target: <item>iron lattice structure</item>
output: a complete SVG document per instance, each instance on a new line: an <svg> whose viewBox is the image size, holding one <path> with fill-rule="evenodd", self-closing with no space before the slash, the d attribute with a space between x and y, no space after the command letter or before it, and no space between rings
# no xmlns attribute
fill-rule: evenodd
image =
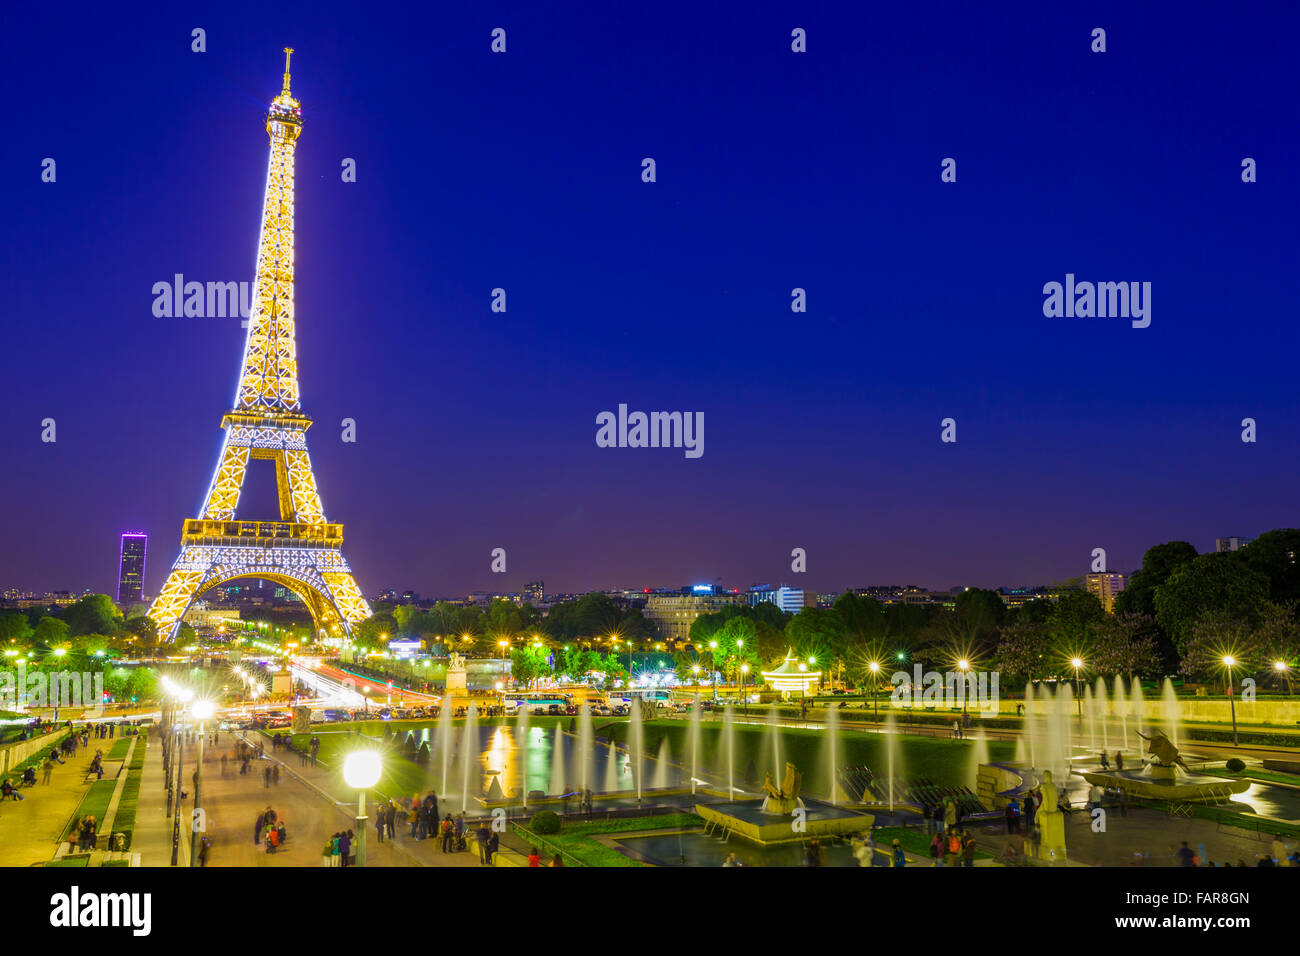
<svg viewBox="0 0 1300 956"><path fill-rule="evenodd" d="M270 150L257 260L255 290L234 407L223 418L224 441L200 517L184 521L180 553L149 613L160 634L174 639L183 615L193 600L208 589L239 577L261 577L290 588L306 602L318 629L351 631L351 626L372 614L341 551L343 525L326 521L306 442L306 433L313 421L301 411L296 355L294 295L294 155L302 124L300 104L290 92L289 58L293 49L287 48L282 93L272 102L266 121ZM236 521L236 511L250 458L275 461L280 521Z"/></svg>

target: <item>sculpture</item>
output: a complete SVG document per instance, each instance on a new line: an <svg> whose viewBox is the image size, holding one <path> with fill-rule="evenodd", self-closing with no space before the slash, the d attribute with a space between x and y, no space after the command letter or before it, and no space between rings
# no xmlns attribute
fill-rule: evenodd
<svg viewBox="0 0 1300 956"><path fill-rule="evenodd" d="M1050 770L1044 770L1039 788L1041 796L1041 804L1037 814L1037 824L1039 833L1038 848L1038 859L1050 862L1064 862L1066 855L1064 824L1064 816L1059 805L1059 793Z"/></svg>
<svg viewBox="0 0 1300 956"><path fill-rule="evenodd" d="M448 670L465 670L465 656L453 650L449 656Z"/></svg>
<svg viewBox="0 0 1300 956"><path fill-rule="evenodd" d="M786 762L785 773L780 789L775 786L770 772L765 773L765 779L761 789L767 794L762 807L764 812L787 814L804 804L799 798L802 782L802 776L792 763Z"/></svg>
<svg viewBox="0 0 1300 956"><path fill-rule="evenodd" d="M1138 735L1148 742L1148 754L1156 758L1154 762L1157 766L1164 767L1180 766L1190 773L1190 769L1181 757L1178 749L1168 737L1161 731L1155 730L1152 736L1148 736L1137 731Z"/></svg>

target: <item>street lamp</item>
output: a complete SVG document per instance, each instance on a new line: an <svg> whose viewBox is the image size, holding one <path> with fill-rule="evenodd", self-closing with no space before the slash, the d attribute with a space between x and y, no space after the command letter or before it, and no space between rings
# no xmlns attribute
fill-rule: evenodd
<svg viewBox="0 0 1300 956"><path fill-rule="evenodd" d="M1079 726L1082 727L1082 698L1079 692L1079 671L1084 665L1083 660L1075 655L1070 662L1074 672L1074 692L1076 699Z"/></svg>
<svg viewBox="0 0 1300 956"><path fill-rule="evenodd" d="M749 670L749 665L745 663L741 665L740 689L742 697L744 700L744 712L747 717L747 697L745 694L745 678ZM743 644L742 641L737 643Z"/></svg>
<svg viewBox="0 0 1300 956"><path fill-rule="evenodd" d="M713 686L713 699L716 706L717 700L717 685L716 680L717 676L716 661L716 651L718 644L717 640L713 640L708 643L711 650L711 682Z"/></svg>
<svg viewBox="0 0 1300 956"><path fill-rule="evenodd" d="M873 721L878 724L878 687L877 682L880 669L880 664L873 660L869 665L869 669L872 675L873 699L873 708L874 712Z"/></svg>
<svg viewBox="0 0 1300 956"><path fill-rule="evenodd" d="M345 782L358 790L358 813L355 821L357 828L357 866L362 867L366 866L366 791L374 786L380 778L382 771L382 760L378 752L366 750L360 750L349 753L344 762L343 771Z"/></svg>
<svg viewBox="0 0 1300 956"><path fill-rule="evenodd" d="M198 867L201 833L206 830L206 824L201 807L201 775L203 763L207 720L211 719L215 712L213 701L201 700L194 703L191 713L200 721L200 729L197 766L194 777L194 807L196 819L192 823L190 867Z"/></svg>
<svg viewBox="0 0 1300 956"><path fill-rule="evenodd" d="M964 677L970 666L970 661L964 658L957 661L958 667L963 673L962 713L962 725L965 726L966 706L966 693L965 695L966 684Z"/></svg>
<svg viewBox="0 0 1300 956"><path fill-rule="evenodd" d="M1227 671L1227 692L1229 699L1233 730L1233 741L1234 747L1239 745L1237 724L1235 714L1235 698L1233 692L1232 669L1237 662L1233 656L1229 655L1224 655L1222 662Z"/></svg>

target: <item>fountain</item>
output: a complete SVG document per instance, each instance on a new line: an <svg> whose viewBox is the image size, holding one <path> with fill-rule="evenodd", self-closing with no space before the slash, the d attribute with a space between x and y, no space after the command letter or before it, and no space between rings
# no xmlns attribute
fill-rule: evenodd
<svg viewBox="0 0 1300 956"><path fill-rule="evenodd" d="M590 707L585 701L580 708L578 718L578 749L576 757L578 762L577 777L583 790L591 789L594 758L594 745L593 730Z"/></svg>
<svg viewBox="0 0 1300 956"><path fill-rule="evenodd" d="M1128 750L1128 703L1125 693L1122 678L1116 677L1114 691L1114 706L1121 719L1121 750Z"/></svg>
<svg viewBox="0 0 1300 956"><path fill-rule="evenodd" d="M607 750L606 768L604 780L604 792L613 793L620 789L618 777L617 764L618 753L617 745L611 737L606 746Z"/></svg>
<svg viewBox="0 0 1300 956"><path fill-rule="evenodd" d="M671 760L670 750L667 737L661 739L661 743L652 780L652 788L659 790L667 789L669 785L668 777Z"/></svg>
<svg viewBox="0 0 1300 956"><path fill-rule="evenodd" d="M765 735L770 744L772 759L771 774L776 775L781 774L783 765L781 761L779 719L776 707L769 707L766 723L766 730Z"/></svg>
<svg viewBox="0 0 1300 956"><path fill-rule="evenodd" d="M733 711L730 702L725 705L723 722L725 743L727 759L727 772L729 800L734 800L735 796L734 776L735 740Z"/></svg>
<svg viewBox="0 0 1300 956"><path fill-rule="evenodd" d="M560 724L558 720L554 728L551 758L551 768L550 783L548 793L552 796L558 796L566 792L564 748L564 743Z"/></svg>
<svg viewBox="0 0 1300 956"><path fill-rule="evenodd" d="M691 794L695 794L698 775L701 729L700 725L701 717L701 707L698 694L690 713L690 720L688 734L688 745L690 754Z"/></svg>
<svg viewBox="0 0 1300 956"><path fill-rule="evenodd" d="M469 809L468 803L471 774L476 770L478 765L477 756L479 752L479 744L477 722L477 709L472 703L468 710L465 724L462 732L460 754L462 766L462 801L461 806L462 812L468 813Z"/></svg>
<svg viewBox="0 0 1300 956"><path fill-rule="evenodd" d="M441 791L445 794L449 793L450 776L449 778L451 756L453 747L453 732L451 708L444 704L440 713L437 730L437 745L441 759Z"/></svg>
<svg viewBox="0 0 1300 956"><path fill-rule="evenodd" d="M1245 792L1251 785L1251 780L1219 777L1190 770L1173 741L1161 731L1154 729L1152 735L1138 733L1148 744L1147 755L1154 758L1141 769L1087 771L1082 774L1087 782L1106 788L1121 789L1132 796L1183 802L1217 802L1227 799L1233 794Z"/></svg>
<svg viewBox="0 0 1300 956"><path fill-rule="evenodd" d="M838 795L840 788L838 777L838 708L832 705L828 708L826 737L827 735L827 761L829 768L828 792L832 806L838 806Z"/></svg>
<svg viewBox="0 0 1300 956"><path fill-rule="evenodd" d="M516 725L517 739L517 745L520 752L520 790L523 808L527 810L529 789L528 782L528 761L530 737L528 708L522 705L518 710Z"/></svg>
<svg viewBox="0 0 1300 956"><path fill-rule="evenodd" d="M1180 744L1179 733L1179 721L1177 695L1171 680L1166 676L1162 689L1162 705L1166 727L1164 733L1172 742L1176 749Z"/></svg>
<svg viewBox="0 0 1300 956"><path fill-rule="evenodd" d="M977 789L978 775L978 768L983 764L989 763L990 759L987 737L983 728L978 727L974 736L971 750L969 784L972 790Z"/></svg>
<svg viewBox="0 0 1300 956"><path fill-rule="evenodd" d="M886 751L886 762L888 786L888 800L890 813L893 814L895 810L895 782L898 777L899 769L897 765L897 756L898 738L895 713L891 706L886 717L884 746Z"/></svg>
<svg viewBox="0 0 1300 956"><path fill-rule="evenodd" d="M869 830L875 820L873 816L825 804L808 804L801 798L802 776L793 764L787 762L780 787L775 784L771 773L767 773L763 787L765 795L762 800L734 801L722 804L696 804L695 810L706 822L705 833L721 836L725 840L734 833L762 846L803 841L813 838L849 835Z"/></svg>

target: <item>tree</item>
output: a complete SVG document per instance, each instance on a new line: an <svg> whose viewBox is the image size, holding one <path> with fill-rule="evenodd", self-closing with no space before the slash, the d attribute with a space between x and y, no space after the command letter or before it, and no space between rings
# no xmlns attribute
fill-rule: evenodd
<svg viewBox="0 0 1300 956"><path fill-rule="evenodd" d="M1049 625L1056 648L1062 654L1078 653L1090 644L1097 627L1107 618L1104 607L1095 595L1082 591L1070 591L1063 594L1056 603L1049 621Z"/></svg>
<svg viewBox="0 0 1300 956"><path fill-rule="evenodd" d="M530 646L511 649L511 675L515 682L529 688L540 678L552 673L545 649Z"/></svg>
<svg viewBox="0 0 1300 956"><path fill-rule="evenodd" d="M27 616L19 612L0 612L0 643L6 644L24 642L32 636L32 629L28 621Z"/></svg>
<svg viewBox="0 0 1300 956"><path fill-rule="evenodd" d="M1047 676L1054 663L1052 636L1047 624L1017 619L1001 630L995 656L999 671L1027 681Z"/></svg>
<svg viewBox="0 0 1300 956"><path fill-rule="evenodd" d="M399 632L399 626L395 613L376 613L355 626L355 634L358 642L373 646L378 646L385 643L385 635L389 638L395 637Z"/></svg>
<svg viewBox="0 0 1300 956"><path fill-rule="evenodd" d="M158 687L157 676L153 670L147 667L134 667L126 681L126 695L143 700L158 697Z"/></svg>
<svg viewBox="0 0 1300 956"><path fill-rule="evenodd" d="M1154 619L1148 615L1130 614L1119 614L1105 617L1097 627L1094 638L1087 653L1087 665L1090 672L1106 676L1117 675L1147 677L1158 677L1163 671L1160 644L1161 633Z"/></svg>
<svg viewBox="0 0 1300 956"><path fill-rule="evenodd" d="M1238 554L1243 562L1253 570L1263 574L1269 579L1270 596L1272 601L1283 604L1292 604L1300 600L1300 529L1279 529L1264 533L1244 547Z"/></svg>
<svg viewBox="0 0 1300 956"><path fill-rule="evenodd" d="M70 633L68 625L63 621L47 615L40 618L33 633L33 642L52 650L56 646L67 641Z"/></svg>
<svg viewBox="0 0 1300 956"><path fill-rule="evenodd" d="M1114 609L1117 614L1137 613L1155 617L1154 599L1156 589L1164 584L1175 570L1197 558L1197 551L1190 543L1183 541L1173 541L1150 547L1144 555L1142 567L1131 575L1124 590L1116 597Z"/></svg>
<svg viewBox="0 0 1300 956"><path fill-rule="evenodd" d="M1259 657L1252 626L1242 617L1220 610L1211 610L1206 612L1192 624L1182 650L1181 672L1188 677L1208 681L1227 674L1223 661L1228 654L1233 657L1239 674L1243 669L1249 670Z"/></svg>
<svg viewBox="0 0 1300 956"><path fill-rule="evenodd" d="M792 617L786 625L785 636L788 646L792 648L796 657L806 659L810 657L828 667L835 655L843 648L844 624L837 610L805 606L800 612Z"/></svg>
<svg viewBox="0 0 1300 956"><path fill-rule="evenodd" d="M73 636L93 633L110 634L118 630L123 622L123 617L109 597L103 594L92 594L82 598L68 608L65 613L64 618Z"/></svg>
<svg viewBox="0 0 1300 956"><path fill-rule="evenodd" d="M1195 623L1209 613L1253 625L1269 596L1269 579L1262 573L1252 570L1233 553L1213 553L1204 555L1178 567L1164 584L1156 589L1154 601L1158 624L1171 636L1181 656L1186 657Z"/></svg>

